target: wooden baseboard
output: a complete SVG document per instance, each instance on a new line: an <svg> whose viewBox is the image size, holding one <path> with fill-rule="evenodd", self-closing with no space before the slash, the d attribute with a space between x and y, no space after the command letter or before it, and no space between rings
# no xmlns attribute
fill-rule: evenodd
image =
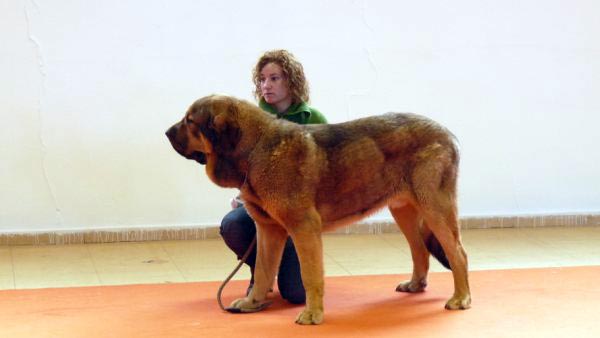
<svg viewBox="0 0 600 338"><path fill-rule="evenodd" d="M0 233L0 245L50 245L127 242L157 241L164 240L193 240L220 238L218 225L208 227L164 228L109 230L64 231L27 233ZM566 214L560 215L503 216L485 217L464 217L460 219L461 229L513 228L599 226L600 222L600 214ZM398 228L393 221L382 221L380 222L358 223L338 229L333 233L342 234L377 234L399 232Z"/></svg>

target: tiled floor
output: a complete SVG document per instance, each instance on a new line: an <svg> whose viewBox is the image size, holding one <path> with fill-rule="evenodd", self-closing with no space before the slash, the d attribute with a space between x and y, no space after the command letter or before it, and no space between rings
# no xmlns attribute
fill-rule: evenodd
<svg viewBox="0 0 600 338"><path fill-rule="evenodd" d="M148 242L51 246L24 246L0 247L0 289L11 289L149 283L167 283L193 281L212 281L225 279L237 263L235 256L227 249L222 241L216 240ZM600 265L600 227L524 228L463 230L463 240L469 256L470 270L591 265ZM327 276L411 273L412 267L409 249L403 236L399 233L376 235L324 235L325 267ZM247 268L242 268L235 279L249 279L249 273ZM432 258L431 271L444 271L442 267Z"/></svg>

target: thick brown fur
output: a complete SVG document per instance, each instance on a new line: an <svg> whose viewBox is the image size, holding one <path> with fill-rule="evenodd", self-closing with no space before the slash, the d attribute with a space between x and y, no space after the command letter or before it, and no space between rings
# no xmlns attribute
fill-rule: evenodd
<svg viewBox="0 0 600 338"><path fill-rule="evenodd" d="M436 257L447 260L454 276L454 294L446 304L446 309L465 309L470 307L471 298L468 281L467 257L461 241L457 216L457 199L456 192L459 155L452 134L436 123L424 117L412 114L389 113L338 124L320 125L300 125L274 118L251 103L226 96L213 95L199 99L189 109L182 120L168 130L167 135L176 151L183 156L206 165L206 171L210 179L219 186L239 188L247 210L257 224L258 246L254 287L248 296L234 301L231 306L246 312L260 308L273 284L288 233L293 240L300 260L302 279L306 292L307 305L295 321L300 324L320 324L323 319L323 300L324 284L322 232L360 220L387 205L409 243L413 261L413 278L399 284L395 290L402 292L422 292L426 286L430 254L427 247L437 246Z"/></svg>

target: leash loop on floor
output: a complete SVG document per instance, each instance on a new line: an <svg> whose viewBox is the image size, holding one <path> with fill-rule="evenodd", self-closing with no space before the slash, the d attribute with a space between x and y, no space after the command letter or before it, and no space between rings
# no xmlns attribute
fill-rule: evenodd
<svg viewBox="0 0 600 338"><path fill-rule="evenodd" d="M254 248L257 240L255 236L244 255L240 260L238 264L234 269L227 277L223 282L219 288L217 294L217 300L219 305L222 310L227 312L234 313L238 313L247 312L249 311L244 311L240 309L228 307L224 307L222 300L222 292L226 285L233 277L237 273L241 267L246 261L246 260ZM255 310L259 311L268 305L265 306ZM250 312L255 312L254 310Z"/></svg>

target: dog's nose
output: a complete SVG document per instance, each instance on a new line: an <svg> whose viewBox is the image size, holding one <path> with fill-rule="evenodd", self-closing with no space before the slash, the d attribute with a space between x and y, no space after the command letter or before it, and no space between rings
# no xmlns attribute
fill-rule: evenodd
<svg viewBox="0 0 600 338"><path fill-rule="evenodd" d="M177 130L175 126L173 126L167 130L165 134L171 140L176 136Z"/></svg>

